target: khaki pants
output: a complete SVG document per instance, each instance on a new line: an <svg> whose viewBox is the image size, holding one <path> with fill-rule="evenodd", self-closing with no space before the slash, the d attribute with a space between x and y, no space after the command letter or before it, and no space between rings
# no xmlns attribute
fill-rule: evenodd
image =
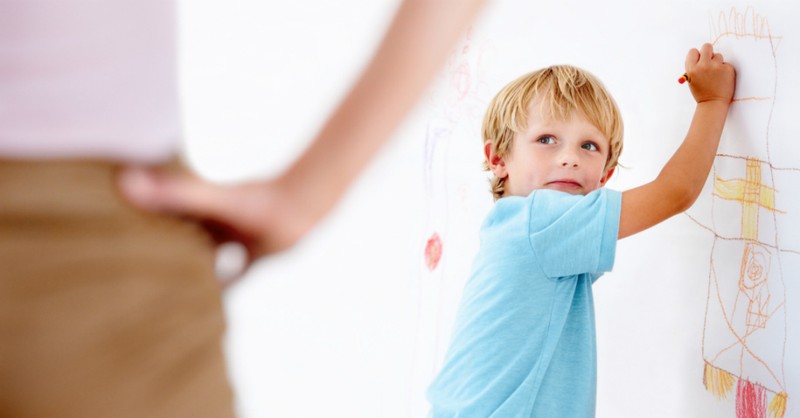
<svg viewBox="0 0 800 418"><path fill-rule="evenodd" d="M0 160L0 417L151 417L233 417L233 404L221 348L224 325L219 288L213 273L213 248L204 231L192 222L142 212L126 204L117 194L115 183L116 165L109 163L85 161L59 161L31 162Z"/></svg>

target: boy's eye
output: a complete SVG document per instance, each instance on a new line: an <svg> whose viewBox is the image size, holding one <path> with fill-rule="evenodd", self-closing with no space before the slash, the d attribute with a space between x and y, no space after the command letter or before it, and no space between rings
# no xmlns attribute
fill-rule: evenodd
<svg viewBox="0 0 800 418"><path fill-rule="evenodd" d="M591 151L595 151L599 150L599 149L596 144L589 142L582 144L582 148Z"/></svg>
<svg viewBox="0 0 800 418"><path fill-rule="evenodd" d="M544 144L554 144L556 141L554 137L547 135L546 135L537 139L537 142Z"/></svg>

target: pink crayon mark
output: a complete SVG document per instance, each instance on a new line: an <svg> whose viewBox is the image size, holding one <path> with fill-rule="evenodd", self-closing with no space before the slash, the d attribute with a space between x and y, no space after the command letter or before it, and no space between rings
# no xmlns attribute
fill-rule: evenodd
<svg viewBox="0 0 800 418"><path fill-rule="evenodd" d="M471 79L470 69L468 64L464 63L459 66L452 74L452 85L458 94L457 100L460 101L464 99L470 91L471 85Z"/></svg>
<svg viewBox="0 0 800 418"><path fill-rule="evenodd" d="M437 267L442 255L442 243L440 238L438 234L434 233L427 241L425 249L425 260L429 271L433 271Z"/></svg>
<svg viewBox="0 0 800 418"><path fill-rule="evenodd" d="M736 401L736 412L737 418L765 418L767 409L766 394L765 388L759 384L754 384L745 379L740 379L738 383Z"/></svg>

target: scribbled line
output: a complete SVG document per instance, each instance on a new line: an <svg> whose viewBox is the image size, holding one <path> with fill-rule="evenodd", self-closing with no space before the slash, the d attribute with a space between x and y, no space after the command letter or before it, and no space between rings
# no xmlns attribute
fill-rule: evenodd
<svg viewBox="0 0 800 418"><path fill-rule="evenodd" d="M765 164L770 167L770 169L777 171L789 171L800 172L800 168L786 167L778 167L772 164L771 162L751 157L747 157L727 154L722 153L718 153L715 157L722 157L736 159L745 160L749 160L757 162L761 164Z"/></svg>
<svg viewBox="0 0 800 418"><path fill-rule="evenodd" d="M702 223L698 220L686 212L684 212L684 215L694 222L698 226L706 230L712 234L715 238L726 241L732 241L755 242L763 246L782 252L791 253L795 254L800 255L800 251L796 250L778 248L776 245L774 245L759 241L753 241L753 240L740 237L730 237L721 235L715 231L710 227Z"/></svg>
<svg viewBox="0 0 800 418"><path fill-rule="evenodd" d="M718 35L712 42L714 46L722 38L728 36L734 36L738 38L750 38L766 40L766 39L775 40L781 41L783 37L779 36L773 36L769 34L762 35L752 34L741 34L734 32L723 32Z"/></svg>
<svg viewBox="0 0 800 418"><path fill-rule="evenodd" d="M741 98L734 98L733 97L732 102L753 101L763 101L770 100L773 98L771 97L743 97Z"/></svg>
<svg viewBox="0 0 800 418"><path fill-rule="evenodd" d="M762 175L761 164L757 160L748 158L746 162L746 178L726 180L715 174L714 196L727 200L739 201L742 205L742 215L741 219L742 237L754 241L758 240L758 225L760 208L782 213L775 208L775 189L762 183Z"/></svg>
<svg viewBox="0 0 800 418"><path fill-rule="evenodd" d="M785 392L776 393L757 383L738 377L738 381L736 393L736 416L740 418L766 418L767 410L773 418L784 418L788 396ZM707 390L715 395L718 400L726 399L736 382L735 376L727 371L712 365L706 360L703 375L703 382ZM772 399L767 405L767 392L775 393Z"/></svg>
<svg viewBox="0 0 800 418"><path fill-rule="evenodd" d="M742 14L735 7L731 8L729 14L723 11L720 12L717 17L717 26L714 25L713 19L709 19L712 32L717 32L716 37L711 44L716 45L718 41L724 37L732 36L738 38L752 38L758 40L769 40L771 45L773 54L777 50L777 46L783 38L782 36L773 36L770 29L769 22L766 16L762 16L756 13L753 8L748 6ZM777 44L772 42L777 40Z"/></svg>
<svg viewBox="0 0 800 418"><path fill-rule="evenodd" d="M715 365L707 360L705 360L706 364L716 369L723 371L736 378L740 380L747 380L743 378L743 377L731 372L728 370ZM785 393L783 392L778 392L774 390L764 387L765 390L775 395L777 395L780 393Z"/></svg>
<svg viewBox="0 0 800 418"><path fill-rule="evenodd" d="M763 365L781 389L781 391L786 391L781 381L768 365L767 366L766 362L754 353L747 344L745 335L745 337L740 336L735 330L725 308L724 302L720 293L720 285L719 280L716 274L716 270L713 265L713 259L712 261L712 274L715 284L718 302L727 326L742 348L742 356L746 350L751 357Z"/></svg>
<svg viewBox="0 0 800 418"><path fill-rule="evenodd" d="M713 363L718 360L719 357L724 353L739 344L741 342L737 341L719 351L710 362ZM741 338L745 339L760 329L755 327L754 327L750 329L752 330L746 332ZM785 301L777 306L768 316L770 317L780 310L785 305Z"/></svg>

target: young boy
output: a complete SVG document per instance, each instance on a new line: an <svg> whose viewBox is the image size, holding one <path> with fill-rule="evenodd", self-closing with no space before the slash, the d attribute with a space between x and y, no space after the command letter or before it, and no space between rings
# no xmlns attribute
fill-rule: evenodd
<svg viewBox="0 0 800 418"><path fill-rule="evenodd" d="M613 265L616 240L635 234L689 208L701 191L713 162L734 89L735 70L707 43L700 50L692 49L686 57L686 70L697 107L685 140L654 181L623 193L602 188L615 169L622 147L622 122L616 104L599 81L579 68L558 66L536 71L509 84L494 98L484 119L483 133L486 168L493 172L492 191L497 202L481 228L481 245L463 294L451 344L442 369L427 392L433 417L593 417L595 413L596 373L595 327L591 284Z"/></svg>

